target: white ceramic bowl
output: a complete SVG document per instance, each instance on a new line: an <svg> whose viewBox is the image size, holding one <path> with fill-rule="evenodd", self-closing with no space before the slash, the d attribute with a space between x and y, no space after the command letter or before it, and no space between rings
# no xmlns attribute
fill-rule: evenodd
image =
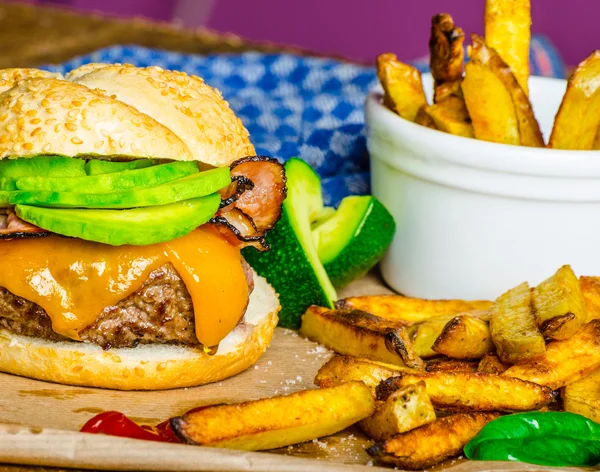
<svg viewBox="0 0 600 472"><path fill-rule="evenodd" d="M494 299L508 289L525 280L535 285L555 272L562 264L570 264L578 275L600 275L600 151L572 151L530 148L492 143L455 136L427 128L402 119L381 104L381 90L376 90L369 95L366 102L367 143L371 158L372 190L395 217L398 232L381 265L383 277L392 288L408 296L435 298ZM566 86L563 80L533 77L530 81L530 97L536 116L547 140ZM432 76L424 73L423 80L426 90L432 90Z"/></svg>

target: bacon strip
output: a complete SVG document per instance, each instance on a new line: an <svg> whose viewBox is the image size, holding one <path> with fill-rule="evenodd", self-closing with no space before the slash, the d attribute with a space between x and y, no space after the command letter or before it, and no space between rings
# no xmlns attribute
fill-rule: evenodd
<svg viewBox="0 0 600 472"><path fill-rule="evenodd" d="M272 229L281 216L282 204L287 192L284 167L276 160L268 157L258 156L252 156L238 160L231 165L232 181L238 181L234 191L231 186L220 194L228 196L222 203L221 207L210 223L231 243L239 247L251 246L262 252L270 248L265 241L266 232Z"/></svg>
<svg viewBox="0 0 600 472"><path fill-rule="evenodd" d="M34 237L45 237L52 234L19 218L16 214L13 209L4 209L0 211L0 239L8 239Z"/></svg>

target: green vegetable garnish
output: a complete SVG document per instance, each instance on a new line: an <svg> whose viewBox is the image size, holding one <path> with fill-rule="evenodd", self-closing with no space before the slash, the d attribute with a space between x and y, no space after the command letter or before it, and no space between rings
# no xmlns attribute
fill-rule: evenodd
<svg viewBox="0 0 600 472"><path fill-rule="evenodd" d="M473 460L510 461L518 461L548 466L592 466L600 464L600 425L580 415L566 412L529 412L501 417L487 424L472 441L468 443L464 449L466 457Z"/></svg>

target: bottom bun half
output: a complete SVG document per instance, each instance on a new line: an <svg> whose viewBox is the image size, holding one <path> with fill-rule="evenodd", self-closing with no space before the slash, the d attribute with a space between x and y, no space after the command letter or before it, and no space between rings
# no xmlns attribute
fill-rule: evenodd
<svg viewBox="0 0 600 472"><path fill-rule="evenodd" d="M31 337L16 335L5 330L0 330L0 371L36 379L71 385L126 390L155 390L195 386L225 379L245 370L257 361L268 347L278 320L279 304L277 294L265 279L254 274L255 286L250 298L244 322L238 325L219 345L217 353L211 356L199 348L157 344L147 344L132 348L121 348L105 351L97 345L74 342L54 342Z"/></svg>

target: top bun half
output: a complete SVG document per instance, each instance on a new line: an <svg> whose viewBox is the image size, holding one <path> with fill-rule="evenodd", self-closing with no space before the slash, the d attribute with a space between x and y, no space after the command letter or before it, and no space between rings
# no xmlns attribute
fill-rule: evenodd
<svg viewBox="0 0 600 472"><path fill-rule="evenodd" d="M157 67L139 68L129 65L88 64L70 72L65 76L36 69L0 69L0 159L32 157L40 155L55 155L97 157L106 159L151 158L187 161L194 160L213 167L225 166L240 158L256 154L248 132L218 91L205 84L201 78L178 72L167 71Z"/></svg>

